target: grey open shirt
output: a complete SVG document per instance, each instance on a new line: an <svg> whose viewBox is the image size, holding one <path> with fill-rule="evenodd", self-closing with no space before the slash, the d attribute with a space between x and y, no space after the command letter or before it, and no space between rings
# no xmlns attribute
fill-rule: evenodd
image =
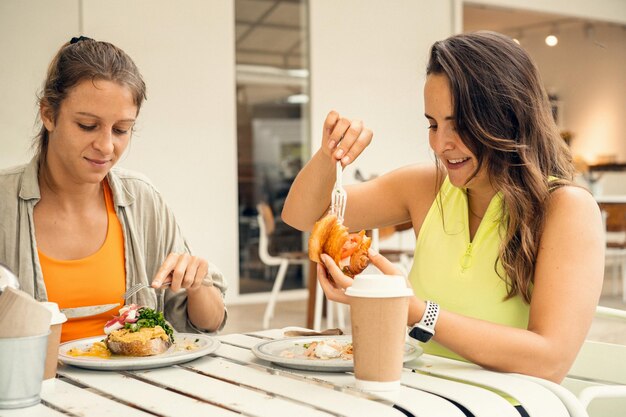
<svg viewBox="0 0 626 417"><path fill-rule="evenodd" d="M116 212L123 229L125 250L126 288L142 281L149 284L164 260L169 253L192 253L172 213L160 194L144 176L118 167L111 170L107 177L111 188ZM38 257L33 216L33 210L40 198L37 161L33 158L28 164L0 171L0 262L4 262L19 278L21 289L41 301L47 301L47 294ZM185 289L175 293L167 291L165 299L165 317L178 332L207 332L190 323L187 313L187 295ZM205 280L206 285L212 283L224 295L226 288L224 277L214 265L209 262L209 272ZM155 291L139 291L130 301L137 304L154 308L156 304ZM226 324L226 313L220 328Z"/></svg>

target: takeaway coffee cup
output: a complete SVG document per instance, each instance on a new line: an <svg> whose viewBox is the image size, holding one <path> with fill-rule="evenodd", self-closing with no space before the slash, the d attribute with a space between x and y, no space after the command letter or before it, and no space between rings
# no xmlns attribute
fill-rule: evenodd
<svg viewBox="0 0 626 417"><path fill-rule="evenodd" d="M49 302L43 302L44 305L51 311L52 315L50 326L50 334L48 338L44 376L43 380L55 378L58 364L58 351L60 343L62 324L67 321L66 316L62 313L60 311L57 303Z"/></svg>
<svg viewBox="0 0 626 417"><path fill-rule="evenodd" d="M354 355L354 369L356 381L356 387L368 391L395 391L400 387L400 383L403 361L409 298L414 293L408 288L404 277L387 275L360 275L355 278L353 285L345 291L350 298L351 320Z"/></svg>
<svg viewBox="0 0 626 417"><path fill-rule="evenodd" d="M0 338L0 409L9 409L26 407L39 403L46 355L47 342L50 331L41 335L21 337Z"/></svg>

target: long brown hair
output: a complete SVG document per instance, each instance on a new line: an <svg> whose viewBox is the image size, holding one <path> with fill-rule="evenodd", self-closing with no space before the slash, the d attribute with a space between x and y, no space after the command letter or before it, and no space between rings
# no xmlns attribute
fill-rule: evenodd
<svg viewBox="0 0 626 417"><path fill-rule="evenodd" d="M146 87L142 77L137 67L130 57L121 49L107 42L98 41L82 36L66 43L61 47L49 65L46 78L38 99L40 107L45 106L51 119L56 122L61 105L72 88L87 78L92 81L101 80L112 81L126 86L131 90L138 114L142 104L146 97ZM42 122L38 135L34 138L33 146L40 165L45 162L49 139L48 132Z"/></svg>
<svg viewBox="0 0 626 417"><path fill-rule="evenodd" d="M435 43L431 50L426 74L443 74L448 78L453 100L453 114L455 126L462 141L478 159L477 168L467 181L472 179L484 165L492 186L503 195L503 210L501 214L503 238L495 270L507 284L507 299L520 294L526 302L530 303L535 265L551 191L559 187L572 184L574 169L570 152L560 135L552 115L551 107L537 68L527 53L517 44L506 36L491 31L457 35ZM498 264L504 268L504 277Z"/></svg>

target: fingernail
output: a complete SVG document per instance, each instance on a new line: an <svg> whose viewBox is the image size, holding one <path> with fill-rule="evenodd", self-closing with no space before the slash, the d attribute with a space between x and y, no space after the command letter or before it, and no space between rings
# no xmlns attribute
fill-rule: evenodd
<svg viewBox="0 0 626 417"><path fill-rule="evenodd" d="M332 140L330 140L328 145L329 149L333 149L335 147L336 143L336 141Z"/></svg>
<svg viewBox="0 0 626 417"><path fill-rule="evenodd" d="M342 149L338 149L335 155L337 159L341 158L344 153L344 150Z"/></svg>
<svg viewBox="0 0 626 417"><path fill-rule="evenodd" d="M378 252L377 252L371 248L368 249L368 254L371 256L377 256L378 254Z"/></svg>
<svg viewBox="0 0 626 417"><path fill-rule="evenodd" d="M350 160L349 156L346 156L341 160L344 165L347 165Z"/></svg>

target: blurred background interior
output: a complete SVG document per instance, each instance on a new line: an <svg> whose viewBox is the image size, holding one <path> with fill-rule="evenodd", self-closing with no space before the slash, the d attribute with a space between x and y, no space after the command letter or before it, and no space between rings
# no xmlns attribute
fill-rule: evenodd
<svg viewBox="0 0 626 417"><path fill-rule="evenodd" d="M349 117L362 118L375 132L374 142L366 154L344 172L346 182L362 181L408 163L432 162L423 116L422 88L429 45L458 31L493 30L511 36L535 58L552 103L554 117L576 160L579 182L591 190L605 210L610 237L603 304L624 308L626 283L626 166L626 3L622 0L566 1L360 0L189 0L174 2L162 0L55 0L0 0L0 91L4 99L0 106L0 168L22 163L30 159L30 139L35 135L35 95L43 79L47 63L62 43L79 33L112 42L126 50L141 68L148 86L148 100L142 111L134 141L121 165L144 172L164 194L195 251L217 264L228 278L232 325L257 328L280 266L264 262L264 242L270 254L290 253L291 258L306 250L306 235L285 225L280 218L283 203L295 175L319 145L322 122L328 110L335 109ZM308 264L295 262L286 269L275 323L304 325ZM415 239L412 230L381 233L380 247L410 253ZM261 233L258 205L263 202L270 224ZM625 334L609 322L605 335Z"/></svg>

